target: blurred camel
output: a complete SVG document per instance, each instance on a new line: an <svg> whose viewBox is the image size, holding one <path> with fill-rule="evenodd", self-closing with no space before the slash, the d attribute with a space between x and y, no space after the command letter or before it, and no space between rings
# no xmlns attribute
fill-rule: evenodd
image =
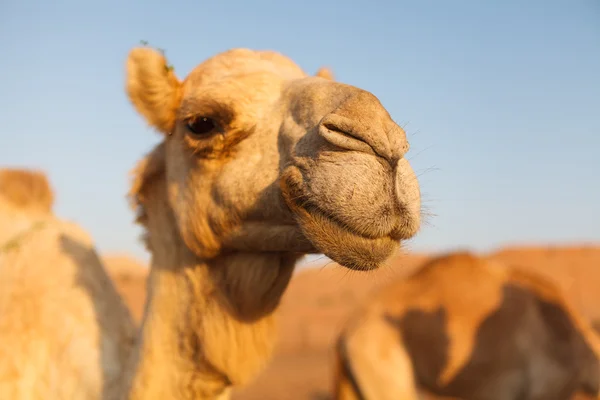
<svg viewBox="0 0 600 400"><path fill-rule="evenodd" d="M594 330L600 334L600 319L596 319L592 321L592 326Z"/></svg>
<svg viewBox="0 0 600 400"><path fill-rule="evenodd" d="M132 320L96 253L91 237L75 224L60 220L52 212L53 192L44 173L20 169L1 169L0 174L0 399L28 400L55 399L115 399L121 390L120 383L126 360L133 345L135 332Z"/></svg>
<svg viewBox="0 0 600 400"><path fill-rule="evenodd" d="M507 267L484 259L467 252L457 252L437 257L426 263L424 267L408 278L385 288L366 303L351 317L338 341L335 391L337 400L412 400L418 398L418 387L438 395L473 400L566 400L579 391L598 399L600 372L600 340L588 321L569 305L556 285L539 276L517 268Z"/></svg>

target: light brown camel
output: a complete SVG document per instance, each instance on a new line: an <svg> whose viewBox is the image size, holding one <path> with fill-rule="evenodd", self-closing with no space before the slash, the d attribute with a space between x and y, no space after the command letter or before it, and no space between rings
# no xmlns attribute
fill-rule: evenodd
<svg viewBox="0 0 600 400"><path fill-rule="evenodd" d="M598 399L600 376L600 340L588 321L569 304L558 287L541 276L518 268L504 266L466 252L456 252L437 257L426 263L424 267L406 279L385 287L352 315L339 338L337 348L337 374L335 380L335 399L340 400L413 400L418 398L418 387L438 395L471 400L568 400L577 390Z"/></svg>
<svg viewBox="0 0 600 400"><path fill-rule="evenodd" d="M225 51L201 63L181 82L160 53L149 48L134 48L128 56L126 90L133 105L151 126L163 134L162 142L137 166L131 194L147 235L146 241L152 256L148 296L139 345L130 369L128 399L203 399L228 398L231 386L242 385L255 377L269 359L275 341L274 312L289 281L296 262L304 253L323 253L348 268L367 270L377 268L397 251L401 240L414 236L420 225L420 198L418 182L404 155L409 150L406 136L374 95L352 86L332 81L325 70L312 77L306 75L293 61L275 52L240 49Z"/></svg>
<svg viewBox="0 0 600 400"><path fill-rule="evenodd" d="M90 236L75 224L60 220L52 214L53 193L44 173L19 169L1 169L0 174L0 399L30 400L47 399L115 399L122 390L120 384L126 361L132 349L135 336L134 326L128 311L115 290L95 251Z"/></svg>

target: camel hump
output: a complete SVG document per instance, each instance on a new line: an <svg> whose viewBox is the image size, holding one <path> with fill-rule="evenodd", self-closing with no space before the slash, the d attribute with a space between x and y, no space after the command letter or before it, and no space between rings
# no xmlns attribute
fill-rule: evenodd
<svg viewBox="0 0 600 400"><path fill-rule="evenodd" d="M54 195L53 190L47 177L43 172L35 170L12 168L0 169L0 201L8 202L12 206L25 211L36 211L40 212L51 213L54 202Z"/></svg>

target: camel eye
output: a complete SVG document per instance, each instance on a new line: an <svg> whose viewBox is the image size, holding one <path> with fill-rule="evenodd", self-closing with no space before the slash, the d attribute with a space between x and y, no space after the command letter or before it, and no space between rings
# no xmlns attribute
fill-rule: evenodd
<svg viewBox="0 0 600 400"><path fill-rule="evenodd" d="M204 117L199 117L197 118L192 118L186 122L186 126L189 131L196 135L202 136L207 135L213 132L215 125L214 121L210 118Z"/></svg>

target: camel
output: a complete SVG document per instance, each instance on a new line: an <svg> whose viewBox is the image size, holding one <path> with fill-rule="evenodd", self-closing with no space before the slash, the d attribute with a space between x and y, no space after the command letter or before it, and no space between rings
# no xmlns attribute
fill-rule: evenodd
<svg viewBox="0 0 600 400"><path fill-rule="evenodd" d="M151 255L148 295L139 338L127 373L125 399L228 399L232 388L250 383L270 359L276 336L274 314L299 258L308 253L323 253L347 268L364 271L377 269L398 251L401 242L414 236L420 227L420 194L418 181L405 155L409 148L405 132L394 121L374 94L333 80L330 71L324 68L311 77L289 58L279 53L238 48L224 51L200 63L181 81L162 53L149 47L132 48L126 62L126 92L135 110L161 137L159 144L135 166L129 196L145 233L143 238Z"/></svg>
<svg viewBox="0 0 600 400"><path fill-rule="evenodd" d="M86 399L115 399L122 391L121 378L136 336L133 320L101 264L90 236L76 224L58 219L52 212L54 193L45 175L37 171L7 168L0 171L0 399Z"/></svg>
<svg viewBox="0 0 600 400"><path fill-rule="evenodd" d="M558 286L538 275L520 268L492 262L467 251L458 251L438 256L425 263L421 269L404 280L388 285L357 309L348 320L337 342L335 396L337 400L378 399L412 400L419 398L419 389L424 389L436 395L471 400L567 400L576 392L599 399L600 369L600 340L589 321L581 316L567 301Z"/></svg>

